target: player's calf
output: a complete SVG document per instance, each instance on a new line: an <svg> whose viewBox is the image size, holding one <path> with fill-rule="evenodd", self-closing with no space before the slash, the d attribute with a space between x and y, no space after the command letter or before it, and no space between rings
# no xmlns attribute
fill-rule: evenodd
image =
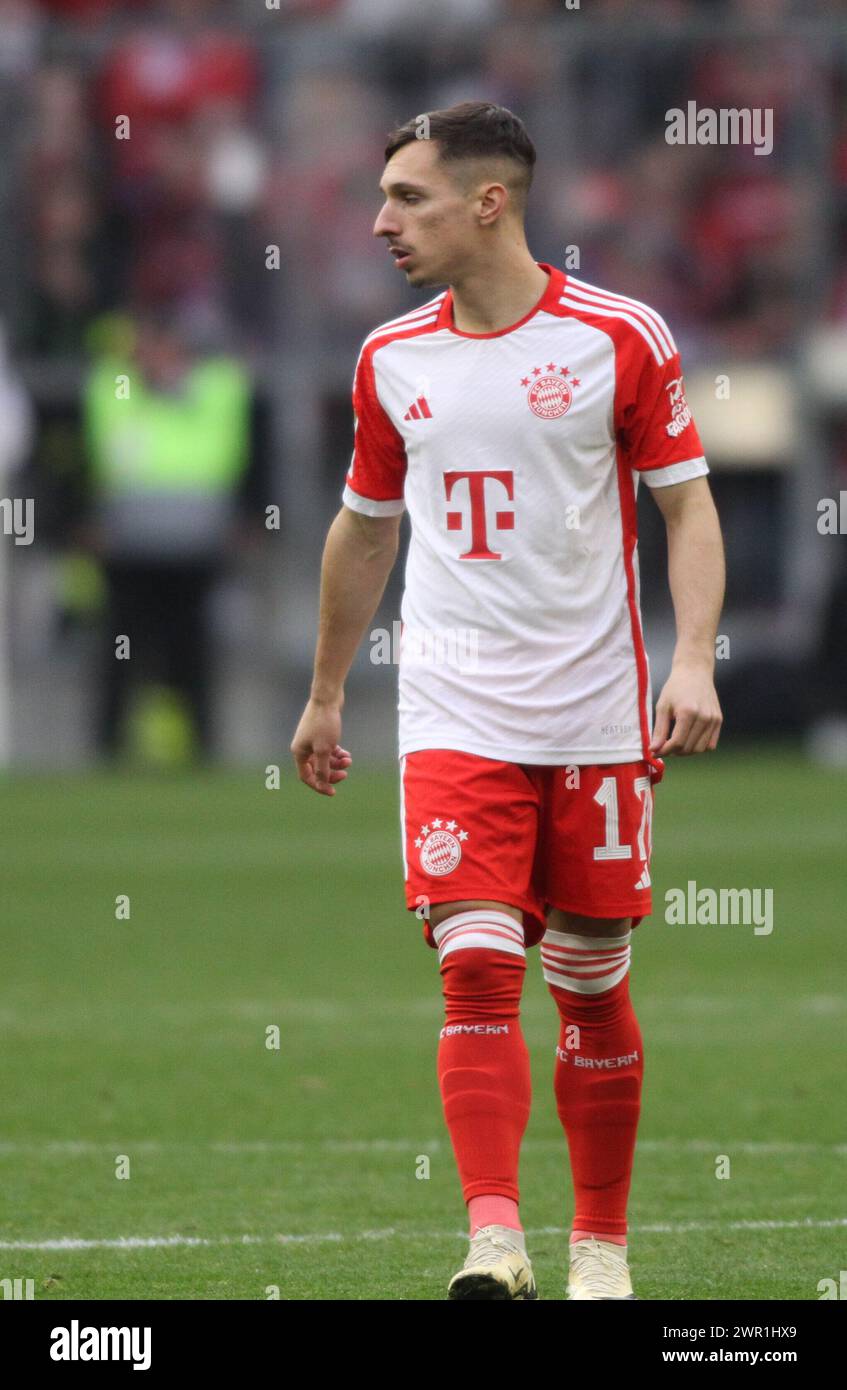
<svg viewBox="0 0 847 1390"><path fill-rule="evenodd" d="M557 1108L569 1147L575 1202L570 1254L580 1262L571 1279L575 1298L620 1298L633 1296L626 1288L626 1210L632 1171L643 1075L643 1041L629 994L630 932L591 936L548 929L541 944L543 972L561 1018L553 1084ZM609 1248L619 1251L610 1264ZM623 1292L602 1292L614 1286Z"/></svg>
<svg viewBox="0 0 847 1390"><path fill-rule="evenodd" d="M474 908L443 916L434 927L447 1012L438 1047L438 1075L446 1121L471 1222L471 1248L465 1265L451 1284L450 1298L534 1298L534 1282L524 1269L519 1255L524 1243L518 1212L518 1169L520 1145L529 1115L531 1096L529 1060L519 1021L520 1000L526 966L522 926L507 912L489 908ZM506 1234L507 1249L479 1240L480 1229Z"/></svg>

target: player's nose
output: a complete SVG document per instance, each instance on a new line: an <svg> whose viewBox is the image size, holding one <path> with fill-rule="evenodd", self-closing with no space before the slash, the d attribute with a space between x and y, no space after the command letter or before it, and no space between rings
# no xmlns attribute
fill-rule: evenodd
<svg viewBox="0 0 847 1390"><path fill-rule="evenodd" d="M373 235L378 237L380 236L399 235L399 226L397 218L390 213L389 206L387 201L383 206L375 221L373 229Z"/></svg>

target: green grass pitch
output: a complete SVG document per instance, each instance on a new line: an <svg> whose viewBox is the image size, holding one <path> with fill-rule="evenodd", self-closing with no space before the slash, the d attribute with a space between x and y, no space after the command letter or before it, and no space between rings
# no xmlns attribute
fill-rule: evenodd
<svg viewBox="0 0 847 1390"><path fill-rule="evenodd" d="M464 1256L465 1215L436 1087L435 1060L442 1005L436 959L402 900L396 769L355 767L333 801L307 792L286 763L280 791L266 790L263 773L12 778L0 786L3 814L0 1172L0 1277L34 1278L36 1299L265 1299L275 1285L282 1299L438 1299ZM845 1268L844 998L838 965L843 958L846 777L812 770L790 749L741 750L728 746L713 758L671 762L656 798L653 915L634 933L632 991L645 1039L645 1092L631 1203L630 1259L637 1294L644 1299L818 1299L818 1283ZM522 1214L542 1298L562 1298L571 1197L567 1156L551 1092L557 1017L531 951L522 1018L533 1066L534 1106L522 1160ZM670 926L663 919L664 891L693 879L700 886L773 888L775 928L769 937L744 926ZM116 919L116 898L129 895L130 920ZM719 1154L730 1159L729 1179L714 1176ZM120 1154L129 1157L129 1179L115 1177ZM266 1047L267 1028L279 1027L279 1050Z"/></svg>

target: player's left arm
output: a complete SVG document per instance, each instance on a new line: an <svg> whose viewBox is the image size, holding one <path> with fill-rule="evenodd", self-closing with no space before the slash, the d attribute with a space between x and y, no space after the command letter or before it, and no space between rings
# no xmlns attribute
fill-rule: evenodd
<svg viewBox="0 0 847 1390"><path fill-rule="evenodd" d="M650 748L654 755L702 753L716 749L723 717L714 683L715 644L725 588L725 560L720 525L706 476L699 476L676 484L650 489L666 523L668 543L669 584L674 607L677 636L671 672L659 696Z"/></svg>

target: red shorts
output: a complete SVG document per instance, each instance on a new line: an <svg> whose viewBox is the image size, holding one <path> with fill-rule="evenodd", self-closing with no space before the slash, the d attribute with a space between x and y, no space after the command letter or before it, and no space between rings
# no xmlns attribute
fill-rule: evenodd
<svg viewBox="0 0 847 1390"><path fill-rule="evenodd" d="M661 760L585 766L546 766L503 762L455 750L427 749L406 754L400 762L400 794L407 907L428 918L430 904L478 899L505 903L522 909L526 946L536 945L544 934L548 907L597 918L633 917L633 927L652 911L649 870L654 782L660 781L665 767ZM434 947L428 920L424 922L424 938Z"/></svg>

